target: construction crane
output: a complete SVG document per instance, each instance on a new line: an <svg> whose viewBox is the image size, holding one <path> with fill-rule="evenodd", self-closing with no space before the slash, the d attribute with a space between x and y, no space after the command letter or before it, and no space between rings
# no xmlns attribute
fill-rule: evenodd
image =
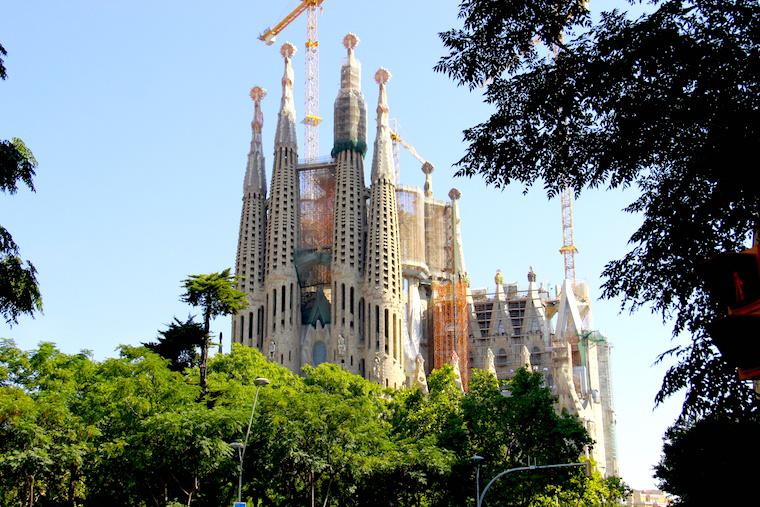
<svg viewBox="0 0 760 507"><path fill-rule="evenodd" d="M268 45L272 45L275 41L277 36L289 25L304 12L307 12L307 37L305 45L306 61L305 80L306 78L305 117L303 121L305 125L305 145L306 151L304 159L307 163L315 161L319 153L319 137L318 126L323 121L319 113L319 46L317 25L318 17L317 9L321 7L325 0L302 0L297 7L273 27L267 28L258 38Z"/></svg>
<svg viewBox="0 0 760 507"><path fill-rule="evenodd" d="M427 162L424 158L417 153L416 149L407 142L395 131L390 132L391 139L395 145L400 145L404 147L413 157L423 164Z"/></svg>
<svg viewBox="0 0 760 507"><path fill-rule="evenodd" d="M574 283L575 281L575 273L574 256L578 251L574 243L573 218L572 210L573 190L571 186L565 186L560 194L562 217L562 227L563 245L559 251L563 256L564 264L564 278Z"/></svg>
<svg viewBox="0 0 760 507"><path fill-rule="evenodd" d="M403 139L397 132L398 126L397 121L393 119L393 128L390 132L390 136L393 143L393 156L397 182L398 184L400 173L400 150L399 146L403 146L414 158L424 165L425 164L429 164L423 157L419 155L415 148Z"/></svg>

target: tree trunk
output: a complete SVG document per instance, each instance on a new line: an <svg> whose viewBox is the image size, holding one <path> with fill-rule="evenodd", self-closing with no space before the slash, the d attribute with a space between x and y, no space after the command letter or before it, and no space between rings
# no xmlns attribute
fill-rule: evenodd
<svg viewBox="0 0 760 507"><path fill-rule="evenodd" d="M28 507L32 507L34 503L34 486L35 478L33 474L30 478L29 485L29 490Z"/></svg>
<svg viewBox="0 0 760 507"><path fill-rule="evenodd" d="M200 375L200 384L202 396L207 395L207 368L209 345L210 321L211 316L210 313L210 305L204 313L204 335L201 354Z"/></svg>
<svg viewBox="0 0 760 507"><path fill-rule="evenodd" d="M75 496L75 489L76 483L78 476L78 470L76 465L72 465L70 472L70 478L68 492L68 504L72 507L76 507Z"/></svg>
<svg viewBox="0 0 760 507"><path fill-rule="evenodd" d="M327 507L328 501L329 499L331 486L333 482L334 478L334 476L332 476L328 485L327 490L325 496L325 498L323 503L323 507Z"/></svg>

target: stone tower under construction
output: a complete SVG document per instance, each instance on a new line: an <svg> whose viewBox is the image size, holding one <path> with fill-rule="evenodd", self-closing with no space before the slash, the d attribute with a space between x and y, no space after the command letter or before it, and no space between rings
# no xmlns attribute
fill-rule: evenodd
<svg viewBox="0 0 760 507"><path fill-rule="evenodd" d="M414 374L417 356L427 344L410 344L408 309L409 292L418 292L420 277L430 283L430 264L438 278L449 279L451 231L452 204L432 200L431 166L427 166L427 198L420 189L398 187L396 179L387 94L390 72L380 68L374 75L378 90L376 125L369 186L365 182L365 157L367 150L367 108L361 86L361 66L355 54L358 38L350 33L342 40L347 51L334 108L334 141L330 159L305 164L298 161L292 86L294 46L285 43L280 50L284 61L281 101L274 142L271 184L267 198L265 167L261 137L263 122L260 104L266 93L258 86L250 92L255 104L252 141L246 171L236 267L240 289L247 292L250 306L233 317L232 341L257 347L270 359L298 373L303 365L332 362L387 387L401 387ZM429 236L434 259L430 263L424 246ZM419 314L412 325L420 327L423 315Z"/></svg>
<svg viewBox="0 0 760 507"><path fill-rule="evenodd" d="M358 38L350 33L342 40L348 55L340 70L340 86L334 104L334 138L330 157L306 163L299 162L293 94L293 46L287 43L281 49L284 65L269 193L267 189L261 132L264 125L261 104L267 92L257 86L251 91L254 107L251 145L245 173L236 265L239 287L248 294L248 307L232 317L232 341L257 348L270 360L299 373L304 365L329 362L387 388L425 384L425 375L435 368L451 364L463 389L467 388L471 368L487 369L503 380L523 366L540 372L558 397L557 407L578 415L596 442L594 457L602 472L611 475L617 470L608 341L594 328L587 285L567 279L553 296L538 284L531 268L526 292L497 273L495 291L469 288L459 221L460 191L451 188L445 201L434 198L432 164L422 163L423 187L401 186L397 180L398 135L389 128L389 72L381 68L373 74L377 89L375 134L369 176L364 168L368 145L367 105L362 91L361 66L355 54Z"/></svg>

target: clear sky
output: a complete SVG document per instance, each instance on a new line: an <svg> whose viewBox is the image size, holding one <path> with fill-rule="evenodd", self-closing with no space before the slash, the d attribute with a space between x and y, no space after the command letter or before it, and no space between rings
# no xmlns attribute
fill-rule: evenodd
<svg viewBox="0 0 760 507"><path fill-rule="evenodd" d="M7 50L8 81L0 82L0 139L21 136L38 158L37 194L23 190L14 196L0 195L0 220L38 269L44 301L44 315L21 319L16 327L0 324L0 336L13 338L25 350L47 339L69 353L88 348L100 359L114 354L117 344L149 341L175 316L183 318L193 310L178 301L181 280L190 274L213 272L234 265L245 162L251 135L252 104L247 91L256 84L269 89L263 104L265 154L271 153L282 71L279 45L289 39L300 49L295 58L297 112L303 114L305 18L295 21L271 48L256 39L261 30L276 23L298 4L298 0L201 2L184 0L101 2L93 0L47 1L11 0L4 2L0 19L0 40ZM398 121L400 134L434 165L433 186L436 197L443 199L454 185L461 190L462 230L466 264L473 286L493 289L496 269L525 288L530 265L551 290L563 277L560 202L547 200L539 185L524 196L521 188L491 189L480 179L454 179L452 165L464 155L461 130L486 119L489 112L478 91L471 93L431 70L444 51L436 33L458 25L456 1L369 1L326 0L319 21L321 73L321 153L328 154L332 143L332 104L338 89L340 65L346 55L340 39L350 30L361 38L356 54L363 66L363 84L372 122L378 92L372 77L378 66L387 67L394 76L388 86L390 116ZM653 400L665 368L652 365L658 353L672 346L669 327L646 311L619 313L620 301L594 302L595 327L611 339L619 458L623 478L634 488L652 487L651 468L659 460L662 434L680 410L680 398L653 411ZM623 255L640 218L620 212L636 195L631 191L585 192L574 206L577 275L588 282L597 299L604 263ZM401 159L401 184L422 186L423 178L418 162L404 152ZM229 319L218 319L213 327L229 336ZM592 8L608 7L613 0L592 2Z"/></svg>

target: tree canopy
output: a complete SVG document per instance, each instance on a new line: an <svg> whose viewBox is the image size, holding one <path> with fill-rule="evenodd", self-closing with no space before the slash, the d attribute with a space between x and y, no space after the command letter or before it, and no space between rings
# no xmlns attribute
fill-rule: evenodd
<svg viewBox="0 0 760 507"><path fill-rule="evenodd" d="M212 318L223 315L230 315L247 306L247 297L245 293L235 288L235 276L231 274L231 270L228 268L219 273L191 275L181 283L185 291L181 296L180 300L194 306L201 307L203 314L203 326L204 338L201 345L200 374L200 384L204 395L206 390L210 324Z"/></svg>
<svg viewBox="0 0 760 507"><path fill-rule="evenodd" d="M198 352L198 348L202 347L206 335L202 324L194 321L194 316L188 316L187 320L183 322L176 318L168 325L166 330L159 331L158 341L142 343L149 349L165 358L170 360L170 368L177 372L198 365L200 360Z"/></svg>
<svg viewBox="0 0 760 507"><path fill-rule="evenodd" d="M660 488L675 496L673 506L706 505L741 505L757 495L754 483L757 457L760 453L760 442L757 437L760 425L757 420L734 420L721 417L708 417L703 419L680 422L667 430L664 439L663 457L655 468L655 476L659 481ZM740 453L732 450L740 448Z"/></svg>
<svg viewBox="0 0 760 507"><path fill-rule="evenodd" d="M461 85L484 88L484 100L494 107L489 119L464 131L467 153L458 163L457 175L481 175L488 184L500 187L516 182L526 189L538 181L551 198L569 185L578 195L590 187L635 187L640 196L624 210L642 215L643 223L630 239L631 249L623 258L609 261L604 270L603 297L621 297L623 309L649 308L674 322L674 334L690 333L691 343L669 350L677 362L666 374L657 401L685 388L684 418L712 412L753 414L758 407L751 388L738 380L734 369L727 366L710 342L707 328L720 312L697 274L701 263L716 253L744 249L760 217L760 197L745 167L753 160L760 135L760 4L753 0L652 0L645 13L635 18L616 10L601 13L599 20L593 22L585 0L518 2L512 1L464 0L459 4L463 26L440 34L448 52L435 67ZM555 58L539 41L557 48Z"/></svg>
<svg viewBox="0 0 760 507"><path fill-rule="evenodd" d="M32 263L19 258L19 247L14 241L10 232L0 225L0 314L8 324L16 324L20 315L25 314L31 315L42 310L42 300L36 276L37 272ZM15 137L10 140L0 140L0 191L13 195L17 192L20 182L35 192L33 179L37 162L34 156L21 139ZM0 79L5 80L7 75L3 59L7 52L0 43Z"/></svg>
<svg viewBox="0 0 760 507"><path fill-rule="evenodd" d="M85 352L68 356L46 342L33 351L21 351L9 340L0 341L0 506L114 505L127 507L180 505L215 506L227 504L237 495L238 462L230 443L243 439L259 376L272 382L261 389L244 463L243 496L252 505L388 506L473 506L475 469L469 458L475 451L486 457L480 473L482 482L502 468L532 457L540 464L550 460L577 461L589 439L577 419L553 411L551 394L541 384L541 375L522 370L511 384L512 397L503 397L493 376L474 375L472 392L463 395L456 387L450 367L430 375L430 396L423 395L418 389L388 390L330 364L305 368L302 377L266 360L257 350L235 344L231 353L212 357L208 366L208 402L200 394L197 365L178 373L169 367L169 361L142 347L121 346L119 357L96 362ZM553 506L558 498L564 504L612 502L626 489L597 477L588 478L578 469L554 474L526 474L521 481L500 482L487 497L507 505Z"/></svg>

